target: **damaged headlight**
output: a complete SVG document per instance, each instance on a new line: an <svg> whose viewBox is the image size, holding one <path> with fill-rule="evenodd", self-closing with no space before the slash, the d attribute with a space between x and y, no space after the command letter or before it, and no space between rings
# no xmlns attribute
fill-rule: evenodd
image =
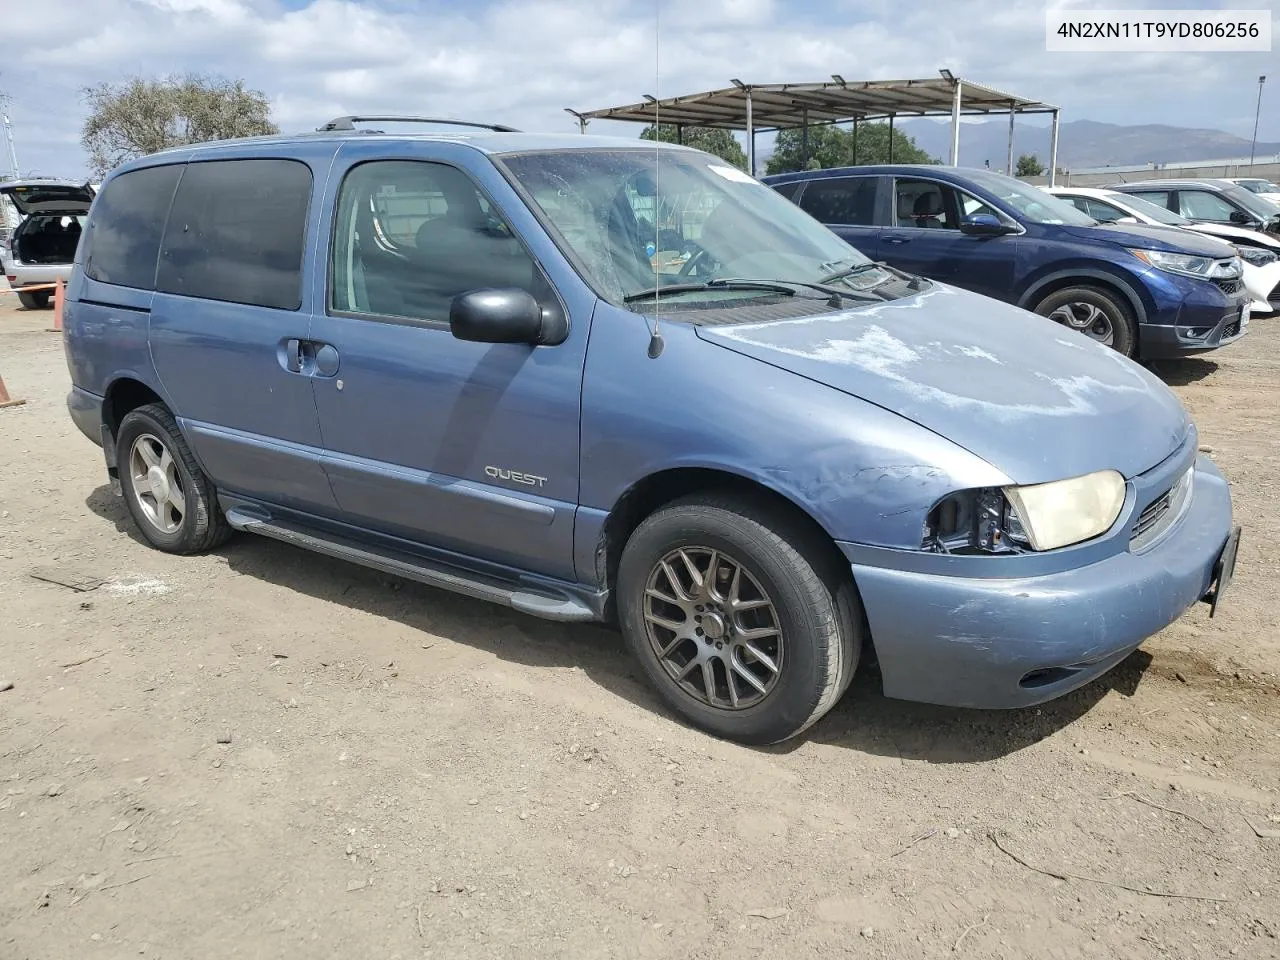
<svg viewBox="0 0 1280 960"><path fill-rule="evenodd" d="M1279 259L1273 251L1251 246L1239 245L1235 247L1241 259L1255 267L1261 267L1269 265Z"/></svg>
<svg viewBox="0 0 1280 960"><path fill-rule="evenodd" d="M1125 481L1117 471L1105 470L1074 478L1035 485L970 490L951 495L936 505L928 516L922 546L927 550L951 553L1002 553L1049 550L1088 540L1108 531L1119 515L1125 501Z"/></svg>

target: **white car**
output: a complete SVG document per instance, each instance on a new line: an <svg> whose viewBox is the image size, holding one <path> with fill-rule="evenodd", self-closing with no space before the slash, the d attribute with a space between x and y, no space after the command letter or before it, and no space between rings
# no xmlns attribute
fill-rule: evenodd
<svg viewBox="0 0 1280 960"><path fill-rule="evenodd" d="M1249 177L1242 178L1224 178L1234 183L1280 207L1280 186L1263 178Z"/></svg>
<svg viewBox="0 0 1280 960"><path fill-rule="evenodd" d="M1274 235L1227 224L1193 222L1167 209L1136 196L1102 188L1072 187L1043 188L1069 201L1084 213L1103 223L1129 222L1183 229L1220 238L1234 247L1244 263L1243 282L1252 299L1250 314L1259 315L1280 312L1280 238Z"/></svg>

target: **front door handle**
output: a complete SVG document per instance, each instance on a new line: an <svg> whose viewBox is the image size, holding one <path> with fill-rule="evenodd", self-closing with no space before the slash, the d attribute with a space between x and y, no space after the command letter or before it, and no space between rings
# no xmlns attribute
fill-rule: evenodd
<svg viewBox="0 0 1280 960"><path fill-rule="evenodd" d="M903 236L887 236L884 240L888 243L901 245L910 242L911 237Z"/></svg>

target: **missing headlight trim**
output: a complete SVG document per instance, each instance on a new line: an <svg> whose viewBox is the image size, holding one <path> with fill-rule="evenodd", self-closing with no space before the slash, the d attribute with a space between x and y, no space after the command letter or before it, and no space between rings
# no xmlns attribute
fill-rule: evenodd
<svg viewBox="0 0 1280 960"><path fill-rule="evenodd" d="M1021 553L1029 548L1029 540L1016 513L999 488L985 488L955 493L938 502L927 516L921 547L930 552L954 554L1000 554Z"/></svg>

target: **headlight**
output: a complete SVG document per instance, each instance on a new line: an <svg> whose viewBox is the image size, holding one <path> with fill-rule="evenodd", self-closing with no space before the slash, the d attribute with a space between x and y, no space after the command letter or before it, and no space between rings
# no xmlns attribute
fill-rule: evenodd
<svg viewBox="0 0 1280 960"><path fill-rule="evenodd" d="M1125 499L1125 481L1117 471L1106 470L1071 479L1029 486L1013 486L1002 488L1004 493L1032 549L1039 551L1070 545L1099 535L1109 529L1119 515ZM1007 533L1016 537L1014 529L1008 529Z"/></svg>
<svg viewBox="0 0 1280 960"><path fill-rule="evenodd" d="M1130 249L1131 253L1148 264L1167 272L1202 279L1238 279L1242 273L1241 260L1237 257L1222 259L1141 249Z"/></svg>
<svg viewBox="0 0 1280 960"><path fill-rule="evenodd" d="M1280 257L1272 251L1250 246L1237 246L1236 249L1241 259L1255 267L1262 267L1277 261Z"/></svg>

